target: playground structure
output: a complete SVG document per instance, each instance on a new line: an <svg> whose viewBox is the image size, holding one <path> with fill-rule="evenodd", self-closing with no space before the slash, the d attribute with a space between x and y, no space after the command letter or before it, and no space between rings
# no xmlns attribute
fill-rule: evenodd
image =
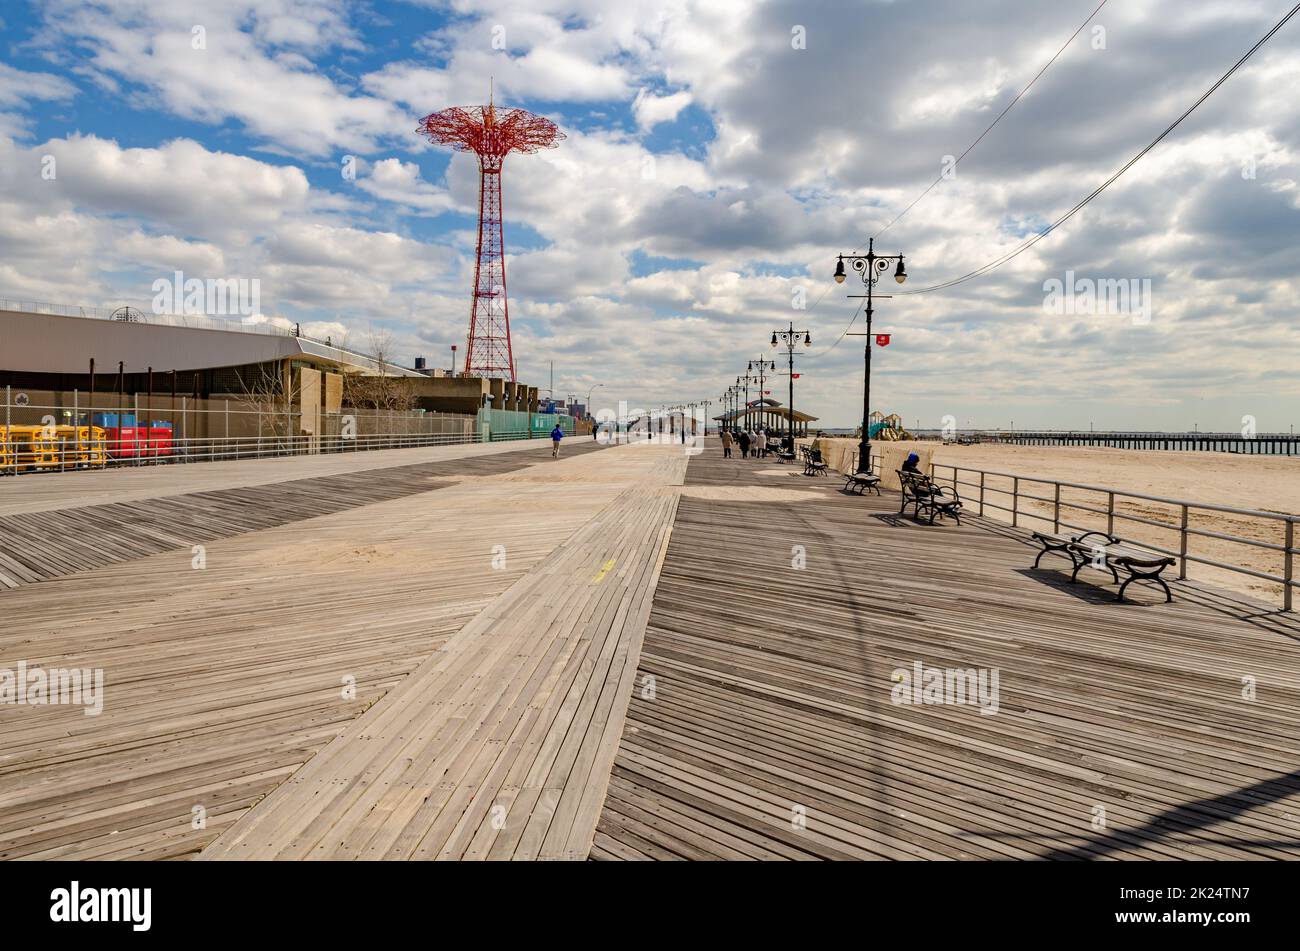
<svg viewBox="0 0 1300 951"><path fill-rule="evenodd" d="M566 136L549 120L522 109L496 110L491 98L487 106L449 108L425 117L417 130L436 144L451 146L454 150L472 152L478 156L480 171L478 237L468 339L463 370L466 376L500 377L517 381L510 334L504 255L501 191L501 172L504 159L511 152L531 153L554 146Z"/></svg>
<svg viewBox="0 0 1300 951"><path fill-rule="evenodd" d="M917 438L903 427L902 418L896 414L885 415L876 410L869 418L871 422L868 438L874 441L908 441ZM856 434L859 439L861 435L860 426Z"/></svg>

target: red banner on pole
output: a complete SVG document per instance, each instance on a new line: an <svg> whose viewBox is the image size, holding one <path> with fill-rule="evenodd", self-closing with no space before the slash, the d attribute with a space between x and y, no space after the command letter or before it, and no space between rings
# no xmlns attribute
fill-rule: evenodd
<svg viewBox="0 0 1300 951"><path fill-rule="evenodd" d="M876 344L881 347L885 347L889 345L891 341L891 334L878 334L875 338Z"/></svg>
<svg viewBox="0 0 1300 951"><path fill-rule="evenodd" d="M791 375L793 380L794 379L798 379L801 377L801 373L794 373Z"/></svg>

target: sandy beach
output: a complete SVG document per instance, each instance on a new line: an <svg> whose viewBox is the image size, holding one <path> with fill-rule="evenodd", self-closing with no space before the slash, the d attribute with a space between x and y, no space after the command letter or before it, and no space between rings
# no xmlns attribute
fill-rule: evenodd
<svg viewBox="0 0 1300 951"><path fill-rule="evenodd" d="M1021 476L1021 527L1051 529L1052 502L1026 501L1025 496L1053 497L1053 486L1024 481L1028 478L1056 480L1182 500L1300 515L1300 457L1238 455L1219 453L1147 451L1084 447L1044 447L986 444L965 446L920 442L877 444L892 449L915 450L938 465L937 477L946 482L953 476L947 465ZM1282 571L1282 553L1218 539L1194 536L1189 541L1189 554L1279 575ZM1189 527L1281 545L1284 539L1283 523L1227 513L1191 511ZM1192 562L1188 566L1188 579L1250 594L1280 607L1281 585ZM1178 532L1124 519L1116 519L1115 533L1131 540L1177 550ZM1117 512L1176 525L1181 517L1180 507L1150 501L1116 499ZM1104 509L1108 501L1104 494L1063 487L1061 500ZM1106 516L1066 508L1061 517L1078 525L1105 530ZM1010 507L1010 497L990 492L991 488L1011 489L1012 479L985 475L985 501ZM958 486L969 511L978 511L978 487ZM986 516L1009 521L1010 515L985 506ZM978 483L978 473L962 472L960 481ZM1025 516L1026 511L1043 513L1045 521Z"/></svg>

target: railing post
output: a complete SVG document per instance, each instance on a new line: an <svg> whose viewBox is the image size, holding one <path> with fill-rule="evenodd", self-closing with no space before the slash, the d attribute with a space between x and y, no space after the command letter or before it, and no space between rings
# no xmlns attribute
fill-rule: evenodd
<svg viewBox="0 0 1300 951"><path fill-rule="evenodd" d="M982 518L984 515L985 481L986 471L980 470L979 493L979 513Z"/></svg>
<svg viewBox="0 0 1300 951"><path fill-rule="evenodd" d="M1060 529L1061 486L1059 482L1054 483L1055 488L1054 495L1054 521L1053 533L1059 533Z"/></svg>
<svg viewBox="0 0 1300 951"><path fill-rule="evenodd" d="M1186 503L1181 506L1180 540L1179 580L1186 580L1187 574L1188 530L1189 522L1189 507Z"/></svg>
<svg viewBox="0 0 1300 951"><path fill-rule="evenodd" d="M1293 607L1293 579L1294 555L1293 551L1295 540L1294 534L1295 522L1289 518L1286 523L1285 537L1284 568L1284 611L1291 611Z"/></svg>
<svg viewBox="0 0 1300 951"><path fill-rule="evenodd" d="M1107 534L1113 537L1114 519L1114 492L1108 492L1107 520Z"/></svg>
<svg viewBox="0 0 1300 951"><path fill-rule="evenodd" d="M1019 487L1019 477L1013 477L1012 519L1011 523L1013 527L1018 527L1018 509Z"/></svg>
<svg viewBox="0 0 1300 951"><path fill-rule="evenodd" d="M73 428L75 443L74 467L81 462L83 448L82 443L80 423L79 394L79 389L74 388L73 393ZM66 469L66 457L64 460Z"/></svg>

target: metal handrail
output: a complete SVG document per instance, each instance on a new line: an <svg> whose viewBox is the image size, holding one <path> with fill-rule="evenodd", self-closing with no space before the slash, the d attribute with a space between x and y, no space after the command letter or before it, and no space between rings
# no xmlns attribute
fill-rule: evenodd
<svg viewBox="0 0 1300 951"><path fill-rule="evenodd" d="M931 462L931 476L937 480L940 468L952 472L945 480L955 488L965 486L979 489L979 515L987 508L1010 514L1013 527L1022 516L1052 523L1057 532L1063 527L1078 530L1092 530L1092 526L1074 524L1061 518L1062 508L1085 512L1107 518L1107 534L1114 534L1116 519L1142 524L1161 530L1179 532L1179 546L1177 551L1146 542L1138 543L1154 552L1176 558L1179 563L1179 579L1186 579L1188 562L1204 565L1282 584L1283 611L1293 611L1293 591L1300 583L1295 576L1296 535L1295 528L1299 515L1178 499L1094 485ZM1188 551L1188 541L1191 536L1209 538L1281 553L1283 557L1283 572L1278 575L1193 554ZM1284 526L1285 541L1280 544L1194 527L1189 524L1190 515L1196 511L1222 513L1261 519ZM1180 510L1181 518L1177 524L1121 511L1115 503L1119 500L1138 500L1173 506ZM1102 508L1060 498L1062 487L1107 495L1107 506ZM1048 485L1055 487L1052 499L1021 492L1021 483ZM1020 506L1022 498L1053 506L1051 514L1040 513ZM1011 496L1011 507L999 505L985 499L986 492ZM1010 480L1010 487L994 485L988 481L988 476ZM961 479L961 474L979 474L978 483Z"/></svg>
<svg viewBox="0 0 1300 951"><path fill-rule="evenodd" d="M1115 489L1107 487L1026 476L991 470L983 470L932 462L932 468L938 467L1026 481L1106 493L1115 492L1127 498L1133 498L1176 505L1188 504L1197 508L1235 514L1250 515L1281 520L1300 521L1300 515L1272 512L1219 505L1214 503L1204 503Z"/></svg>

